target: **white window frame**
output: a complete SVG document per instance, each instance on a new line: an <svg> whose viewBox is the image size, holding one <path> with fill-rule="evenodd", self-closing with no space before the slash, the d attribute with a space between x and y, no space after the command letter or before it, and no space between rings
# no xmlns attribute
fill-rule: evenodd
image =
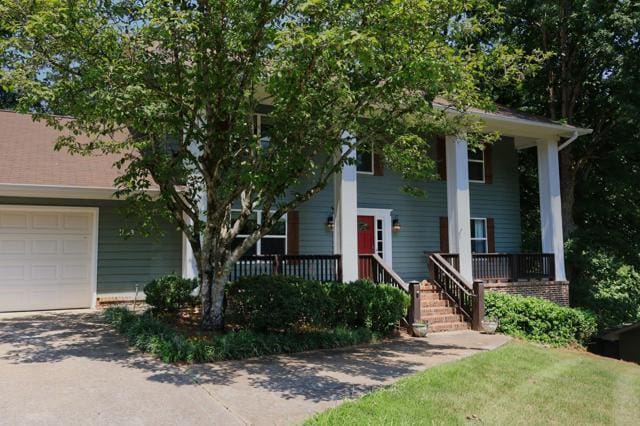
<svg viewBox="0 0 640 426"><path fill-rule="evenodd" d="M371 171L362 171L358 170L358 164L356 164L356 170L357 174L370 175L374 175L375 173L375 165L374 146L372 142L371 145ZM357 151L356 153L356 160L357 158Z"/></svg>
<svg viewBox="0 0 640 426"><path fill-rule="evenodd" d="M488 240L488 233L487 218L476 217L472 217L470 218L471 224L471 228L474 228L473 223L475 221L483 221L484 225L484 233L485 237L484 238L472 237L470 239L472 243L475 241L485 241L485 252L481 253L475 252L478 254L487 254L489 253ZM471 245L473 249L473 244L471 244Z"/></svg>
<svg viewBox="0 0 640 426"><path fill-rule="evenodd" d="M478 163L482 164L482 178L481 180L477 180L469 178L469 182L480 183L485 183L486 170L485 157L485 152L484 150L480 150L478 151L482 154L482 158L481 160L475 159L468 157L468 163Z"/></svg>
<svg viewBox="0 0 640 426"><path fill-rule="evenodd" d="M271 235L267 234L258 240L255 245L256 249L256 255L262 256L262 240L266 238L267 239L281 239L285 240L284 250L284 254L287 255L288 253L288 246L287 242L288 234L288 227L287 214L284 214L280 220L284 221L285 229L284 235ZM257 211L259 212L255 212L256 216L256 221L258 225L262 225L262 211ZM234 238L245 238L249 237L249 234L237 234ZM241 209L232 209L231 212L241 212Z"/></svg>
<svg viewBox="0 0 640 426"><path fill-rule="evenodd" d="M392 209L362 208L357 208L357 216L372 216L374 219L374 252L378 254L378 245L379 241L377 224L380 219L382 221L383 247L383 262L391 268L393 263L392 241L391 216Z"/></svg>

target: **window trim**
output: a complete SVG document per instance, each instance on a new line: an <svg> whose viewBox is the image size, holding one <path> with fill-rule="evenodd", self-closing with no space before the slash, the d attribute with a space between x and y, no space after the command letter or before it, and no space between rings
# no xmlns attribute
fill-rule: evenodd
<svg viewBox="0 0 640 426"><path fill-rule="evenodd" d="M271 235L267 234L258 240L255 245L256 249L256 256L263 256L262 251L262 239L281 239L285 240L285 246L284 255L288 255L288 246L287 242L288 236L288 225L287 214L284 214L280 220L284 221L285 226L283 235ZM255 212L256 216L256 223L261 226L262 220L262 211ZM237 234L233 239L243 238L247 238L250 234ZM231 212L240 212L240 209L231 209Z"/></svg>
<svg viewBox="0 0 640 426"><path fill-rule="evenodd" d="M478 151L482 153L482 158L481 160L477 159L473 159L468 157L468 166L469 168L469 163L478 163L482 164L482 179L480 180L473 179L469 178L469 182L478 183L486 183L486 161L485 150L480 150Z"/></svg>
<svg viewBox="0 0 640 426"><path fill-rule="evenodd" d="M470 220L472 226L474 221L483 221L484 225L484 232L485 238L471 237L470 238L471 243L475 241L485 241L485 251L480 253L481 252L475 252L478 254L489 254L489 249L488 242L489 244L488 227L488 222L487 218L477 217L471 217ZM473 244L471 244L473 254Z"/></svg>
<svg viewBox="0 0 640 426"><path fill-rule="evenodd" d="M371 145L371 151L370 149L371 155L371 171L362 171L358 170L358 165L356 162L356 170L357 174L370 175L374 175L375 173L375 163L374 146L372 142ZM357 157L357 150L356 152L356 159Z"/></svg>

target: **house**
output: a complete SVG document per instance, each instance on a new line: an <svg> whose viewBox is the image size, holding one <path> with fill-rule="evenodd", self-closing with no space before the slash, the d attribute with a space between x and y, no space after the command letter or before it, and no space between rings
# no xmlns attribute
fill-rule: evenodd
<svg viewBox="0 0 640 426"><path fill-rule="evenodd" d="M359 152L356 165L345 165L333 184L297 210L289 213L270 235L263 238L245 258L237 264L232 276L259 273L301 274L310 278L354 280L360 277L392 283L414 294L413 320L420 320L430 312L418 298L423 293L443 300L442 315L448 309L466 321L481 314L479 292L489 289L541 296L565 305L568 301L568 285L565 272L561 215L558 151L589 131L500 107L496 112L470 110L488 129L500 132L504 137L483 151L470 152L464 139L454 136L440 137L434 145L441 180L420 183L429 196L420 198L401 192L402 177L384 167L384 160L372 150ZM118 229L123 218L113 197L114 157L71 158L67 153L51 150L57 132L25 115L0 111L0 256L0 311L92 307L99 301L130 298L152 277L172 272L195 277L194 259L185 240L169 225L161 240L137 238L121 239ZM538 159L543 253L521 253L520 217L517 150L537 149ZM429 278L434 287L409 283ZM447 108L443 101L435 106Z"/></svg>

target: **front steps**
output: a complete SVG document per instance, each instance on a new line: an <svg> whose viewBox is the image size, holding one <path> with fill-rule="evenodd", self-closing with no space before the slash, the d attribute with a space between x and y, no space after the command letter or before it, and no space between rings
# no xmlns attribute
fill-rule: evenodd
<svg viewBox="0 0 640 426"><path fill-rule="evenodd" d="M463 330L471 329L471 324L465 320L465 318L456 306L439 287L425 280L420 285L420 302L421 320L429 323L429 332L437 332Z"/></svg>

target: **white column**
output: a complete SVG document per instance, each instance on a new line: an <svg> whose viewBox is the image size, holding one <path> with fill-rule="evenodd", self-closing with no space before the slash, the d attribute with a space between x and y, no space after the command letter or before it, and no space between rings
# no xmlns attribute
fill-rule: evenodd
<svg viewBox="0 0 640 426"><path fill-rule="evenodd" d="M343 165L341 172L335 175L334 198L335 218L334 253L342 255L342 267L343 281L348 282L353 281L358 279L358 253L357 230L357 169L355 164ZM344 154L349 148L349 145L344 145L342 149ZM355 152L351 152L350 156L355 159Z"/></svg>
<svg viewBox="0 0 640 426"><path fill-rule="evenodd" d="M564 245L563 236L559 168L558 145L557 140L538 141L537 148L540 204L542 247L543 253L553 253L555 261L555 280L560 281L566 281L566 277L564 257Z"/></svg>
<svg viewBox="0 0 640 426"><path fill-rule="evenodd" d="M193 278L197 278L197 267L194 256L193 251L189 242L183 232L182 237L182 277L191 279Z"/></svg>
<svg viewBox="0 0 640 426"><path fill-rule="evenodd" d="M468 166L468 144L463 138L454 136L446 136L447 197L449 244L449 251L459 255L460 273L470 284L473 280L472 271L471 236L470 223L470 208Z"/></svg>

